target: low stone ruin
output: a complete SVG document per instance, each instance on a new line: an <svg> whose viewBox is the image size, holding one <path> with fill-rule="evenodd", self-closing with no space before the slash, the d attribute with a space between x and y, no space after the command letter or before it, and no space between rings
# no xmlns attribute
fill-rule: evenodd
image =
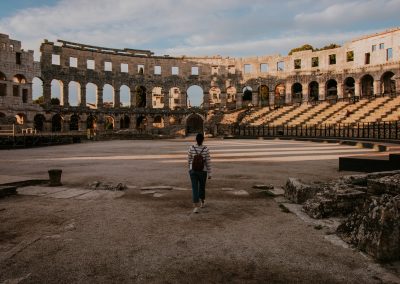
<svg viewBox="0 0 400 284"><path fill-rule="evenodd" d="M93 182L88 185L89 189L96 190L101 190L118 191L122 191L127 189L127 185L122 183L112 184L114 183L106 182L97 181Z"/></svg>
<svg viewBox="0 0 400 284"><path fill-rule="evenodd" d="M285 189L285 197L294 203L303 204L303 211L313 218L343 217L343 221L337 230L338 235L345 241L364 251L380 261L400 260L400 171L393 171L343 177L327 183L320 183L306 184L297 179L291 178L287 181Z"/></svg>

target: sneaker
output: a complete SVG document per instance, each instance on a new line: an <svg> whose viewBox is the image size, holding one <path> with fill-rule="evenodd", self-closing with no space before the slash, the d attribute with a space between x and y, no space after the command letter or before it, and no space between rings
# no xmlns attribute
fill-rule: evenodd
<svg viewBox="0 0 400 284"><path fill-rule="evenodd" d="M202 200L200 206L202 208L206 207L205 206L205 200Z"/></svg>
<svg viewBox="0 0 400 284"><path fill-rule="evenodd" d="M199 213L199 209L200 208L196 207L193 209L193 213Z"/></svg>

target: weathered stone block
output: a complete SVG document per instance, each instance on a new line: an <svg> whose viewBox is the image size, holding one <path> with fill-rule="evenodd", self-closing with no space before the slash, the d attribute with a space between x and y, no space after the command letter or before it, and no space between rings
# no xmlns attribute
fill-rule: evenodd
<svg viewBox="0 0 400 284"><path fill-rule="evenodd" d="M291 201L295 203L301 204L303 203L314 196L319 190L317 187L314 187L310 185L302 183L301 181L295 178L289 178L286 183L285 190L285 197Z"/></svg>
<svg viewBox="0 0 400 284"><path fill-rule="evenodd" d="M369 179L367 185L368 189L368 193L376 195L382 194L387 193L385 194L395 195L400 194L400 174L397 174L397 175L382 177L378 179Z"/></svg>

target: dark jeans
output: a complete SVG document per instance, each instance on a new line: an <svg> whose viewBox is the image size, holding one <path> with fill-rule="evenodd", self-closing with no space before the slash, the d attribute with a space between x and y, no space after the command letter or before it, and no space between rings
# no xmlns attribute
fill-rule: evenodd
<svg viewBox="0 0 400 284"><path fill-rule="evenodd" d="M205 188L207 176L207 172L205 171L196 171L190 170L189 173L192 185L192 195L193 203L198 203L199 199L204 200L205 200Z"/></svg>

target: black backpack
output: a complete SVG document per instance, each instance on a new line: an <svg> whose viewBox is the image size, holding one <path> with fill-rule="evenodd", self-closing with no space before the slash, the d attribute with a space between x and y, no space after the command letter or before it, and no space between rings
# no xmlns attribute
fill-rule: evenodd
<svg viewBox="0 0 400 284"><path fill-rule="evenodd" d="M207 148L205 147L203 148L200 153L197 153L197 151L195 147L193 146L194 149L196 153L194 156L192 163L192 170L197 171L203 171L204 167L204 160L202 154L202 152Z"/></svg>

